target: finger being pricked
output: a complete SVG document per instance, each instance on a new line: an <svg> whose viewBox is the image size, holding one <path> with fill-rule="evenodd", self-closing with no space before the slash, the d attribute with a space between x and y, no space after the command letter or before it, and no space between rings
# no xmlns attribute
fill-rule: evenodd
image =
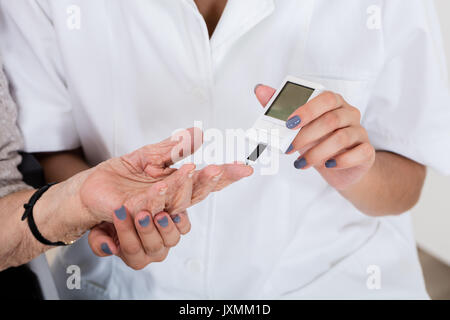
<svg viewBox="0 0 450 320"><path fill-rule="evenodd" d="M244 178L251 176L254 172L253 168L243 163L234 163L230 164L225 164L221 166L223 169L223 173L221 177L217 183L215 187L214 192L219 191L223 189L231 184L236 182Z"/></svg>
<svg viewBox="0 0 450 320"><path fill-rule="evenodd" d="M214 191L216 187L224 172L224 168L220 166L214 165L210 165L199 171L196 171L193 177L193 189L192 193L191 206L205 199L210 193Z"/></svg>

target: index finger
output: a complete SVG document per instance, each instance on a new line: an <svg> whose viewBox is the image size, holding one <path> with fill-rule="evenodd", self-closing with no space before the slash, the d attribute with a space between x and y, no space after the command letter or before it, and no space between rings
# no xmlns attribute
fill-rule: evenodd
<svg viewBox="0 0 450 320"><path fill-rule="evenodd" d="M322 93L316 97L312 99L304 105L299 107L295 112L290 115L286 123L287 128L295 130L305 126L329 111L339 108L345 104L344 99L338 94L334 93L330 91L327 91Z"/></svg>
<svg viewBox="0 0 450 320"><path fill-rule="evenodd" d="M251 176L253 173L253 168L244 164L235 163L233 164L225 164L221 166L223 169L223 173L220 179L217 183L213 191L214 192L219 191L223 189L229 185L242 179Z"/></svg>

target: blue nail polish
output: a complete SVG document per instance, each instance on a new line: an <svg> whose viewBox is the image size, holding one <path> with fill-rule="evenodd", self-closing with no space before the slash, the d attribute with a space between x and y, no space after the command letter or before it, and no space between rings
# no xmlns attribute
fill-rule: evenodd
<svg viewBox="0 0 450 320"><path fill-rule="evenodd" d="M149 225L150 221L150 217L148 216L145 217L145 218L138 221L141 226L143 227L147 227Z"/></svg>
<svg viewBox="0 0 450 320"><path fill-rule="evenodd" d="M169 222L167 216L163 216L165 217L163 218L159 220L158 219L158 224L164 228L168 226Z"/></svg>
<svg viewBox="0 0 450 320"><path fill-rule="evenodd" d="M115 211L115 214L118 219L122 221L124 221L125 220L127 215L126 210L124 206L121 207L121 208Z"/></svg>
<svg viewBox="0 0 450 320"><path fill-rule="evenodd" d="M286 122L286 124L287 128L292 129L298 126L301 122L301 120L299 116L295 116L291 118Z"/></svg>
<svg viewBox="0 0 450 320"><path fill-rule="evenodd" d="M326 162L325 164L326 168L335 168L337 165L336 160L332 159L331 159L327 161Z"/></svg>
<svg viewBox="0 0 450 320"><path fill-rule="evenodd" d="M305 158L301 158L301 159L296 160L294 163L295 168L298 169L302 169L307 166L307 162Z"/></svg>
<svg viewBox="0 0 450 320"><path fill-rule="evenodd" d="M294 147L292 144L291 144L286 151L286 153L288 153L292 151Z"/></svg>
<svg viewBox="0 0 450 320"><path fill-rule="evenodd" d="M112 253L107 243L102 243L101 245L101 249L105 254L112 255Z"/></svg>
<svg viewBox="0 0 450 320"><path fill-rule="evenodd" d="M177 215L172 218L172 219L175 223L179 223L181 220L180 216L177 214Z"/></svg>

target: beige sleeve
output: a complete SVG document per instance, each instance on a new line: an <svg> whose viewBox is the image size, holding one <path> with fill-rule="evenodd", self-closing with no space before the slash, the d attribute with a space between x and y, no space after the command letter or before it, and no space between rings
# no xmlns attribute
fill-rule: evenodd
<svg viewBox="0 0 450 320"><path fill-rule="evenodd" d="M17 126L17 108L10 95L8 85L0 62L0 198L11 193L30 188L22 181L22 177L17 167L21 163L21 158L18 152L22 147L22 138L19 130Z"/></svg>

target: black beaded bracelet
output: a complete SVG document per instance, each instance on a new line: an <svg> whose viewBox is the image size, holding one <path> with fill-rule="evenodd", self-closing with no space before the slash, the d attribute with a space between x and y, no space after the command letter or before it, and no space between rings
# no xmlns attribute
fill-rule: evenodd
<svg viewBox="0 0 450 320"><path fill-rule="evenodd" d="M35 192L30 199L28 203L24 205L25 212L24 213L21 220L23 221L27 219L30 230L34 237L40 242L45 245L50 246L65 246L69 244L61 241L56 242L52 242L43 237L39 231L36 225L33 215L33 209L36 203L47 190L52 186L57 183L50 183Z"/></svg>

